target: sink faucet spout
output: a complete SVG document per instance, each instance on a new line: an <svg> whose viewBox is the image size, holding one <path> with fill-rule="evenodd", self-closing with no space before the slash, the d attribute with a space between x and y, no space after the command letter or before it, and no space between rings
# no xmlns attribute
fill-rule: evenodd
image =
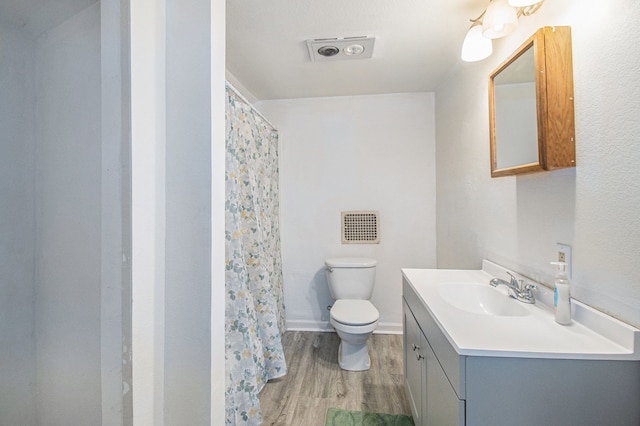
<svg viewBox="0 0 640 426"><path fill-rule="evenodd" d="M524 284L523 280L518 280L511 273L507 272L510 277L510 282L499 278L494 278L490 280L489 284L495 288L499 285L503 285L507 287L509 292L509 296L521 302L531 304L535 303L535 297L532 290L536 288L534 284Z"/></svg>

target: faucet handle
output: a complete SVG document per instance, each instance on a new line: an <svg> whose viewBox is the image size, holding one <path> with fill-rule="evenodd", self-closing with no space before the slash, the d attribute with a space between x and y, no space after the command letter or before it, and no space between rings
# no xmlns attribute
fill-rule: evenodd
<svg viewBox="0 0 640 426"><path fill-rule="evenodd" d="M523 294L524 301L528 303L535 303L535 297L533 291L533 290L537 288L535 284L527 283L524 287L522 292Z"/></svg>
<svg viewBox="0 0 640 426"><path fill-rule="evenodd" d="M523 280L519 280L511 273L507 271L507 273L510 277L510 282L511 286L512 286L518 289L518 290L522 290L523 286Z"/></svg>

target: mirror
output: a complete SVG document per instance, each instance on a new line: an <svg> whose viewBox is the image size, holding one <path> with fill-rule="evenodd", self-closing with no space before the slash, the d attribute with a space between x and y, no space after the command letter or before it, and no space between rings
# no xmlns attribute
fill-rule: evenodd
<svg viewBox="0 0 640 426"><path fill-rule="evenodd" d="M570 27L542 27L489 76L490 145L492 177L505 176L571 167L575 167L575 142L571 40Z"/></svg>

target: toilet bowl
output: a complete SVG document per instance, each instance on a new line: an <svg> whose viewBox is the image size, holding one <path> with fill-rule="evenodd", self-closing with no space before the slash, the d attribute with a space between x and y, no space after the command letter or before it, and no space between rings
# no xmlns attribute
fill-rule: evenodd
<svg viewBox="0 0 640 426"><path fill-rule="evenodd" d="M370 368L370 358L368 352L368 340L378 324L379 312L369 300L371 296L375 280L375 260L364 258L334 258L325 260L327 280L332 297L336 300L330 311L330 322L336 331L341 340L338 352L338 363L343 370L362 371Z"/></svg>
<svg viewBox="0 0 640 426"><path fill-rule="evenodd" d="M345 370L356 371L368 370L370 367L370 358L368 352L368 339L377 327L378 323L379 314L376 308L367 300L340 299L336 301L331 309L330 322L335 329L341 341L338 351L338 362L340 367Z"/></svg>

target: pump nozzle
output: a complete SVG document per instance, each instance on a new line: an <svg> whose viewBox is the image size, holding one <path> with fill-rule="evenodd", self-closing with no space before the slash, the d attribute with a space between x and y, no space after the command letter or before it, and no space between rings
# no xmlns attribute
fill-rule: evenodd
<svg viewBox="0 0 640 426"><path fill-rule="evenodd" d="M566 276L566 271L567 263L565 262L550 262L550 264L555 265L556 265L558 275Z"/></svg>

